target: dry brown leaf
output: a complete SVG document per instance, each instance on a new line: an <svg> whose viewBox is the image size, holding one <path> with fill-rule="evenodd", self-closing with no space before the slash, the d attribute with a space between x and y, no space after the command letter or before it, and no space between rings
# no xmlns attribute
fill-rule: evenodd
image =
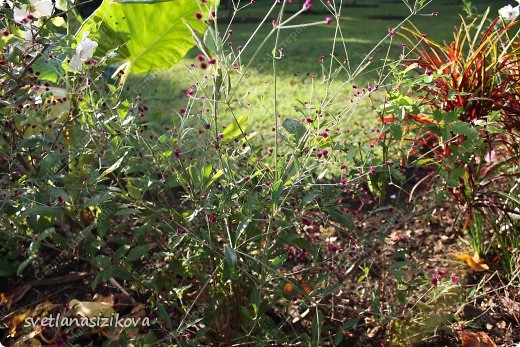
<svg viewBox="0 0 520 347"><path fill-rule="evenodd" d="M457 258L466 261L467 265L472 269L475 271L479 272L483 272L484 271L489 270L489 266L485 263L484 259L479 256L476 252L472 257L468 254L464 254L456 255Z"/></svg>
<svg viewBox="0 0 520 347"><path fill-rule="evenodd" d="M115 301L114 295L112 294L110 295L105 297L101 296L94 296L94 299L93 297L94 302L100 302L108 304L112 306L114 305Z"/></svg>
<svg viewBox="0 0 520 347"><path fill-rule="evenodd" d="M13 344L13 347L36 347L41 346L41 342L38 340L34 338L28 338L30 339L21 340L21 339L17 341Z"/></svg>
<svg viewBox="0 0 520 347"><path fill-rule="evenodd" d="M8 323L9 329L9 337L15 337L17 333L19 329L18 329L20 326L20 331L23 326L25 319L31 314L31 310L26 310L26 311L13 317L13 319Z"/></svg>
<svg viewBox="0 0 520 347"><path fill-rule="evenodd" d="M461 334L462 343L462 347L496 347L496 345L492 339L484 332L476 332L476 333L469 331L462 331Z"/></svg>
<svg viewBox="0 0 520 347"><path fill-rule="evenodd" d="M125 316L125 319L135 319L139 318L139 321L146 317L145 304L137 304L132 310L129 314ZM112 331L108 329L103 330L103 335L109 339L113 341L117 341L119 340L122 329L119 325ZM137 328L131 329L124 329L127 336L139 336L139 326L135 327Z"/></svg>
<svg viewBox="0 0 520 347"><path fill-rule="evenodd" d="M69 302L69 307L73 308L77 314L81 316L90 318L99 316L106 317L111 317L114 313L114 311L111 304L102 302L79 301L74 299Z"/></svg>
<svg viewBox="0 0 520 347"><path fill-rule="evenodd" d="M13 317L13 319L8 323L9 327L9 336L13 337L17 335L24 328L25 320L30 317L33 321L39 318L47 316L58 306L54 304L48 300L47 300L37 305L33 310L29 309L22 313Z"/></svg>
<svg viewBox="0 0 520 347"><path fill-rule="evenodd" d="M505 297L500 297L502 298L499 298L504 309L503 308L503 313L509 318L516 321L519 325L520 323L520 303L518 302Z"/></svg>
<svg viewBox="0 0 520 347"><path fill-rule="evenodd" d="M32 287L32 285L28 284L27 284L15 288L4 293L0 293L0 306L7 306L8 310L10 309L11 305L17 302L22 299L25 295Z"/></svg>
<svg viewBox="0 0 520 347"><path fill-rule="evenodd" d="M51 301L47 300L37 305L33 310L31 315L34 317L41 317L48 316L49 313L55 310L55 308L59 306L60 305L53 304Z"/></svg>

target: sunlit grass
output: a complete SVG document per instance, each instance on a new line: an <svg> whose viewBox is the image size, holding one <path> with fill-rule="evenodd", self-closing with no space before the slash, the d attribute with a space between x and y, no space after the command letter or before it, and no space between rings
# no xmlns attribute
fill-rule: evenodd
<svg viewBox="0 0 520 347"><path fill-rule="evenodd" d="M372 94L371 100L364 98L352 106L351 100L354 90L351 85L356 84L361 87L375 84L378 80L377 69L385 58L396 60L402 51L398 35L390 42L389 38L373 51L379 41L410 12L402 2L384 2L368 0L358 2L365 5L377 5L373 7L344 7L340 19L341 35L335 36L335 23L313 26L300 30L290 29L282 30L279 39L279 46L284 47L284 56L276 61L277 77L277 112L282 120L286 118L302 119L303 115L295 110L295 106L307 105L308 111L312 111L326 95L326 90L339 91L326 111L330 115L339 114L348 109L356 109L338 125L344 128L355 127L361 123L368 127L378 126L374 108L382 103L386 92L382 89ZM274 45L274 35L256 53L255 59L251 61L253 55L272 27L269 19L241 56L242 71L231 77L232 88L237 88L234 102L219 110L223 125L231 120L231 111L241 114L248 114L255 131L267 135L271 133L274 125L274 94L272 64L272 52ZM190 68L190 64L197 64L196 56L199 51L195 48L188 56L170 70L157 73L152 83L141 90L143 99L149 109L148 116L153 120L167 126L175 126L176 113L188 102L184 91L190 88L193 73L204 74L199 68ZM422 14L413 17L412 22L428 36L440 41L451 39L454 28L460 21L461 7L453 4L457 1L439 1L435 0ZM236 53L236 47L245 44L258 25L258 21L265 15L271 3L258 1L255 5L249 6L237 13L235 19L240 22L229 26L233 31L228 40L232 42L231 49ZM323 5L315 0L314 14L300 15L293 24L318 22L323 21L327 14ZM491 3L481 0L473 2L481 13L489 4L494 12L508 1L498 1ZM349 78L369 53L374 62L350 82ZM341 69L332 82L322 77L337 68ZM299 9L298 4L287 4L287 16ZM138 85L142 77L132 76L129 83ZM335 43L334 55L337 60L330 69L332 50ZM218 25L222 33L228 28L228 23L223 22ZM348 55L348 60L340 68L339 61ZM321 55L325 58L322 64L317 63ZM431 16L432 12L439 12L439 16ZM251 23L239 23L245 19ZM385 17L389 19L372 19Z"/></svg>

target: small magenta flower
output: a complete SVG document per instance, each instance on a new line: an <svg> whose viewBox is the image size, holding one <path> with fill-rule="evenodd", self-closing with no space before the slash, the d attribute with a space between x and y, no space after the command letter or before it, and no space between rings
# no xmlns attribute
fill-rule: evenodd
<svg viewBox="0 0 520 347"><path fill-rule="evenodd" d="M314 119L309 117L307 119L306 117L306 122L309 123L313 123L314 121Z"/></svg>
<svg viewBox="0 0 520 347"><path fill-rule="evenodd" d="M433 277L432 277L430 281L433 286L436 287L437 287L437 286L439 279L439 278L435 276Z"/></svg>
<svg viewBox="0 0 520 347"><path fill-rule="evenodd" d="M313 5L312 4L312 0L306 0L303 6L304 9L312 9Z"/></svg>
<svg viewBox="0 0 520 347"><path fill-rule="evenodd" d="M341 164L340 169L343 170L347 167L346 166L345 164Z"/></svg>
<svg viewBox="0 0 520 347"><path fill-rule="evenodd" d="M209 217L209 222L214 223L218 220L217 219L216 216L212 215Z"/></svg>
<svg viewBox="0 0 520 347"><path fill-rule="evenodd" d="M436 274L434 275L440 279L444 278L446 274L446 271L441 269L437 269L435 273Z"/></svg>
<svg viewBox="0 0 520 347"><path fill-rule="evenodd" d="M455 285L459 284L459 280L458 276L457 276L453 274L452 274L450 278L451 279L451 283Z"/></svg>
<svg viewBox="0 0 520 347"><path fill-rule="evenodd" d="M216 59L217 58L213 57L207 62L210 64L215 64L216 63Z"/></svg>
<svg viewBox="0 0 520 347"><path fill-rule="evenodd" d="M301 218L302 223L307 226L310 226L311 224L310 218L309 220L307 217L303 216Z"/></svg>
<svg viewBox="0 0 520 347"><path fill-rule="evenodd" d="M333 20L333 18L331 17L326 17L325 22L326 24L330 24Z"/></svg>
<svg viewBox="0 0 520 347"><path fill-rule="evenodd" d="M202 14L198 12L196 13L195 14L195 18L198 20L202 19Z"/></svg>
<svg viewBox="0 0 520 347"><path fill-rule="evenodd" d="M369 171L371 174L375 174L376 172L375 168L374 167L370 167L369 170Z"/></svg>

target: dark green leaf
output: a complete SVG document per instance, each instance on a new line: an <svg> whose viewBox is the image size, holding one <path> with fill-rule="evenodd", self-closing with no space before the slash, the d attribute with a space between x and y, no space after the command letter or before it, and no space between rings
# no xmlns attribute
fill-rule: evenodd
<svg viewBox="0 0 520 347"><path fill-rule="evenodd" d="M342 329L346 330L350 330L356 327L356 326L360 320L360 318L350 318L352 319L348 319L342 326Z"/></svg>
<svg viewBox="0 0 520 347"><path fill-rule="evenodd" d="M477 137L478 133L477 132L470 124L462 122L455 122L451 124L446 128L456 134L461 134L467 136L469 137L467 138L473 138Z"/></svg>
<svg viewBox="0 0 520 347"><path fill-rule="evenodd" d="M27 267L31 264L38 258L37 255L31 255L31 256L22 262L18 267L17 271L17 275L20 276Z"/></svg>
<svg viewBox="0 0 520 347"><path fill-rule="evenodd" d="M306 127L296 120L288 118L284 121L283 126L286 130L288 132L293 135L296 143L299 143L300 139L304 136L307 131Z"/></svg>
<svg viewBox="0 0 520 347"><path fill-rule="evenodd" d="M465 172L464 168L460 167L456 167L452 169L449 176L451 179L455 179L456 180L463 176Z"/></svg>
<svg viewBox="0 0 520 347"><path fill-rule="evenodd" d="M109 269L112 265L111 257L110 259L108 256L102 255L98 255L92 259L92 263L99 268L104 270Z"/></svg>
<svg viewBox="0 0 520 347"><path fill-rule="evenodd" d="M392 135L396 140L400 140L402 138L403 132L402 128L399 124L395 124L395 123L390 125L390 131Z"/></svg>
<svg viewBox="0 0 520 347"><path fill-rule="evenodd" d="M21 215L21 217L32 216L47 216L51 217L56 216L63 214L64 211L59 207L55 207L40 206L36 207L30 208L28 210L24 211Z"/></svg>
<svg viewBox="0 0 520 347"><path fill-rule="evenodd" d="M111 199L111 194L108 192L103 192L103 193L95 195L95 196L91 198L85 203L84 207L95 206L97 206Z"/></svg>
<svg viewBox="0 0 520 347"><path fill-rule="evenodd" d="M137 260L147 253L151 250L151 246L149 245L143 245L131 249L129 252L127 258L126 256L126 261L128 262L132 262Z"/></svg>
<svg viewBox="0 0 520 347"><path fill-rule="evenodd" d="M22 140L17 143L17 147L18 149L27 148L33 148L41 145L45 145L50 143L53 141L52 140L46 137L42 136L32 136L30 137Z"/></svg>
<svg viewBox="0 0 520 347"><path fill-rule="evenodd" d="M316 347L320 346L320 332L323 322L323 315L320 310L316 310L315 314L312 320L312 327L311 325L312 337L311 346Z"/></svg>
<svg viewBox="0 0 520 347"><path fill-rule="evenodd" d="M222 42L221 42L213 29L214 28L208 28L204 36L204 44L212 53L216 54L220 54L222 51Z"/></svg>
<svg viewBox="0 0 520 347"><path fill-rule="evenodd" d="M165 321L170 331L172 331L174 330L170 315L167 311L163 304L159 302L157 305L159 316L163 319L161 320Z"/></svg>
<svg viewBox="0 0 520 347"><path fill-rule="evenodd" d="M235 234L235 241L234 239L235 245L236 245L241 236L244 232L251 221L252 219L248 217L245 217L239 224L237 227Z"/></svg>
<svg viewBox="0 0 520 347"><path fill-rule="evenodd" d="M238 262L238 258L236 253L234 249L228 245L225 245L225 252L224 250L225 261L230 267L232 271L236 269Z"/></svg>
<svg viewBox="0 0 520 347"><path fill-rule="evenodd" d="M8 261L4 259L0 259L0 277L9 277L13 274L14 274L16 270L16 266L14 265L12 261Z"/></svg>
<svg viewBox="0 0 520 347"><path fill-rule="evenodd" d="M230 141L244 134L247 128L249 119L247 115L242 115L235 120L225 128L222 134L223 134L223 141L226 142Z"/></svg>

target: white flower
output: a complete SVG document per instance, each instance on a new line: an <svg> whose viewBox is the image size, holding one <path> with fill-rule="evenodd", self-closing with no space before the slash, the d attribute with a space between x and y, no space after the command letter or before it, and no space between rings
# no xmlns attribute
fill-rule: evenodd
<svg viewBox="0 0 520 347"><path fill-rule="evenodd" d="M15 7L13 12L14 20L19 23L25 21L30 12L29 13L28 6L24 4L24 5L21 6L21 8Z"/></svg>
<svg viewBox="0 0 520 347"><path fill-rule="evenodd" d="M15 21L19 23L23 23L28 20L28 16L31 15L35 18L38 19L42 17L47 17L51 16L53 12L54 6L51 0L30 0L30 5L23 4L20 8L16 7L14 9L14 17Z"/></svg>
<svg viewBox="0 0 520 347"><path fill-rule="evenodd" d="M54 7L53 3L49 0L30 0L32 6L34 7L35 11L33 14L36 18L44 17L48 17L52 15Z"/></svg>
<svg viewBox="0 0 520 347"><path fill-rule="evenodd" d="M33 39L34 41L33 32L30 30L26 29L25 32L25 42L22 46L24 49L26 51L32 48L33 46Z"/></svg>
<svg viewBox="0 0 520 347"><path fill-rule="evenodd" d="M82 71L83 69L82 65L85 60L92 58L95 49L98 45L98 43L88 38L89 33L88 31L83 34L82 39L76 48L76 52L73 56L70 61L70 66L76 71Z"/></svg>
<svg viewBox="0 0 520 347"><path fill-rule="evenodd" d="M519 16L520 12L520 1L518 0L516 1L519 2L519 6L513 7L510 5L505 6L500 9L499 10L499 15L504 21L508 22L513 21Z"/></svg>
<svg viewBox="0 0 520 347"><path fill-rule="evenodd" d="M40 52L44 49L43 45L37 42L36 37L34 37L34 31L29 28L25 27L25 41L21 46L21 47L24 51L24 53L33 56Z"/></svg>

